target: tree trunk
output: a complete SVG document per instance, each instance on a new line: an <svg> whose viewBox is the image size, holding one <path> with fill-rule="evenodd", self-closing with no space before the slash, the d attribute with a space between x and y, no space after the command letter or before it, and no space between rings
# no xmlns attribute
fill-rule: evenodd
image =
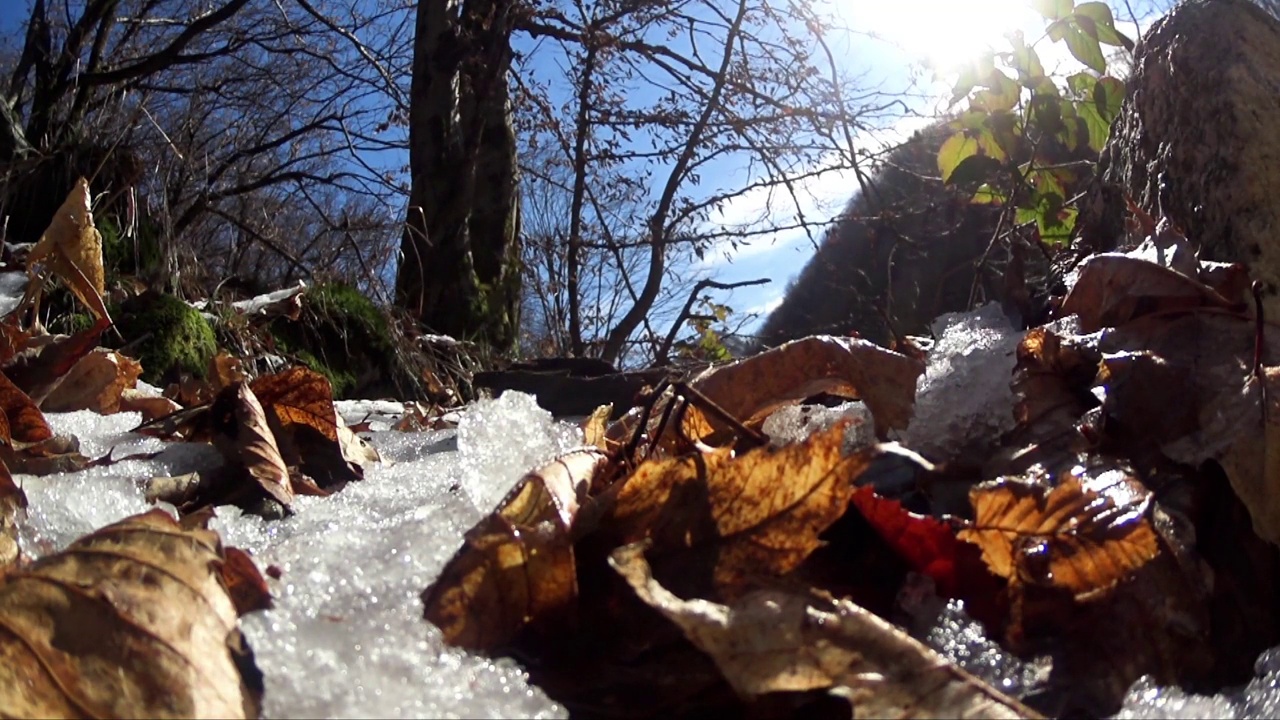
<svg viewBox="0 0 1280 720"><path fill-rule="evenodd" d="M418 0L410 105L410 200L397 281L397 303L415 315L427 329L504 350L513 346L517 335L519 300L519 219L515 140L510 120L506 79L511 59L510 38L515 4L506 0Z"/></svg>

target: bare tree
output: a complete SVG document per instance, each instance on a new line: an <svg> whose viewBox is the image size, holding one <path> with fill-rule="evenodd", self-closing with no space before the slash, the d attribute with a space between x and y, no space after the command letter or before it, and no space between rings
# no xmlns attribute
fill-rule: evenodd
<svg viewBox="0 0 1280 720"><path fill-rule="evenodd" d="M874 93L858 94L825 47L824 21L807 1L740 0L730 3L695 0L672 3L604 1L549 3L517 24L538 42L518 57L522 142L558 148L568 176L560 183L568 205L563 225L563 302L571 351L617 361L639 339L651 361L668 334L666 326L655 328L655 310L665 303L673 321L697 278L680 277L679 290L671 292L673 262L682 267L718 244L733 244L777 230L780 224L805 225L809 220L799 215L799 182L824 170L856 168L853 138L861 119L889 106ZM593 333L584 318L600 305L583 287L583 272L608 265L618 305L607 326ZM713 227L713 212L746 193L767 193L778 211L739 227ZM546 67L568 68L568 79L552 77ZM623 199L631 203L627 217L616 217Z"/></svg>
<svg viewBox="0 0 1280 720"><path fill-rule="evenodd" d="M341 3L319 8L308 2L266 3L226 0L211 7L196 0L33 0L20 55L10 69L0 129L0 160L10 180L0 195L15 240L38 236L76 174L95 176L94 189L117 197L126 185L135 187L146 238L164 243L152 282L207 292L227 275L246 274L265 284L314 275L316 267L365 278L372 292L378 289L402 206L398 168L383 159L405 148L385 99L396 90L382 85L376 63L359 61L348 36L375 26L395 39L395 17L346 15L341 33L322 9L340 11ZM122 205L107 200L103 215L124 214Z"/></svg>

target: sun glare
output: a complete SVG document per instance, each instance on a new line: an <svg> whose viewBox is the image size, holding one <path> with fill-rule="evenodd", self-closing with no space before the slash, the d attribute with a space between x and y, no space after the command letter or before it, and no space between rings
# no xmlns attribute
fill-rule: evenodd
<svg viewBox="0 0 1280 720"><path fill-rule="evenodd" d="M988 48L1008 47L1003 38L1005 33L1022 27L1030 19L1036 17L1028 5L1028 0L844 0L845 12L855 30L874 34L902 48L912 59L925 62L940 73L955 72L968 61Z"/></svg>

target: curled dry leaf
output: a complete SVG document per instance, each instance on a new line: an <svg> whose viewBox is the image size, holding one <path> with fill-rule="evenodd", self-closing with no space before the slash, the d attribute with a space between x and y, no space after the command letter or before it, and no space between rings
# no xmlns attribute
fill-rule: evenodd
<svg viewBox="0 0 1280 720"><path fill-rule="evenodd" d="M42 404L47 395L57 387L86 354L90 353L97 345L107 325L101 321L94 326L69 336L61 335L45 335L35 338L4 365L4 372L16 386L23 390L37 405Z"/></svg>
<svg viewBox="0 0 1280 720"><path fill-rule="evenodd" d="M155 510L110 525L73 543L65 550L0 577L0 707L10 717L256 717L262 694L261 678L237 628L237 613L217 570L226 558L216 533L202 528L184 529L163 511Z"/></svg>
<svg viewBox="0 0 1280 720"><path fill-rule="evenodd" d="M79 410L91 410L100 414L112 414L120 411L124 390L133 388L142 372L140 362L110 350L96 349L80 359L71 370L41 403L42 410L49 412L69 412Z"/></svg>
<svg viewBox="0 0 1280 720"><path fill-rule="evenodd" d="M1035 712L978 680L887 622L851 602L817 595L763 589L748 593L728 606L700 599L682 600L654 580L639 543L616 549L609 562L643 601L679 627L689 641L712 657L726 680L741 696L751 699L772 693L824 690L851 703L853 717L926 717L1001 718L1038 717Z"/></svg>
<svg viewBox="0 0 1280 720"><path fill-rule="evenodd" d="M1106 327L1118 327L1134 319L1156 313L1205 307L1231 309L1237 306L1198 280L1177 271L1140 258L1108 253L1091 256L1082 264L1078 280L1063 302L1059 315L1079 314L1083 332L1090 333Z"/></svg>
<svg viewBox="0 0 1280 720"><path fill-rule="evenodd" d="M244 468L265 493L287 508L292 504L294 495L287 466L282 458L274 436L268 426L266 415L258 399L247 384L239 383L225 389L220 393L209 410L213 426L213 443L229 465Z"/></svg>
<svg viewBox="0 0 1280 720"><path fill-rule="evenodd" d="M301 472L314 480L321 489L332 490L363 477L363 466L379 460L376 452L352 433L347 432L334 406L330 384L323 375L304 367L293 367L282 372L257 378L249 385L267 410L267 419L278 441L286 464L298 467Z"/></svg>
<svg viewBox="0 0 1280 720"><path fill-rule="evenodd" d="M688 383L731 415L749 426L758 427L769 413L781 406L824 392L863 400L874 417L877 433L881 435L887 430L904 428L911 418L917 378L925 369L922 362L859 339L816 336L792 341L754 356L725 365L710 368ZM725 430L724 423L692 406L685 415L684 430L689 437L712 442L711 435ZM610 426L608 438L626 442L634 430L639 414L632 413Z"/></svg>
<svg viewBox="0 0 1280 720"><path fill-rule="evenodd" d="M1043 442L1071 432L1084 412L1096 403L1088 391L1097 373L1100 353L1073 342L1074 338L1060 336L1045 328L1030 329L1019 344L1012 386L1016 401L1014 413L1017 424L1015 435L1019 444Z"/></svg>
<svg viewBox="0 0 1280 720"><path fill-rule="evenodd" d="M1241 392L1224 399L1224 404L1233 399L1251 401L1255 409L1265 396L1266 404L1262 411L1246 410L1236 419L1241 429L1236 439L1222 455L1219 462L1236 494L1247 508L1256 534L1274 544L1280 545L1280 368L1263 368L1263 379L1250 378Z"/></svg>
<svg viewBox="0 0 1280 720"><path fill-rule="evenodd" d="M583 432L585 444L597 447L606 452L611 451L610 442L606 437L606 432L613 405L607 404L598 407L585 419L581 422L580 426Z"/></svg>
<svg viewBox="0 0 1280 720"><path fill-rule="evenodd" d="M7 569L13 566L19 561L21 554L18 538L18 523L26 517L27 499L24 492L15 484L7 467L0 463L0 577L2 577Z"/></svg>
<svg viewBox="0 0 1280 720"><path fill-rule="evenodd" d="M1157 537L1145 515L1150 499L1149 492L1117 470L1102 474L1086 488L1077 477L1067 475L1052 489L1044 484L1004 479L976 485L969 494L976 514L970 526L957 533L959 538L977 545L992 572L1013 582L1069 590L1080 602L1099 597L1157 555Z"/></svg>
<svg viewBox="0 0 1280 720"><path fill-rule="evenodd" d="M119 412L139 412L144 424L166 416L181 410L181 406L166 397L150 394L136 388L125 388L120 395Z"/></svg>
<svg viewBox="0 0 1280 720"><path fill-rule="evenodd" d="M240 359L232 356L224 351L220 351L209 361L209 376L214 390L219 391L236 383L247 379Z"/></svg>
<svg viewBox="0 0 1280 720"><path fill-rule="evenodd" d="M3 424L3 440L16 445L36 443L53 438L53 432L37 406L26 394L10 381L4 373L0 373L0 408L5 420Z"/></svg>
<svg viewBox="0 0 1280 720"><path fill-rule="evenodd" d="M102 259L102 239L93 222L89 182L83 177L78 180L46 230L28 256L28 273L32 271L35 265L46 260L53 271L98 320L110 320L102 296L105 291L105 276ZM44 278L33 274L24 304L28 298L38 297Z"/></svg>
<svg viewBox="0 0 1280 720"><path fill-rule="evenodd" d="M494 512L466 533L463 547L454 555L435 582L423 591L424 617L439 628L448 644L480 650L490 650L508 643L525 625L538 624L570 608L577 596L576 568L571 533L593 476L607 465L607 456L595 449L582 449L561 456L539 470L524 476Z"/></svg>
<svg viewBox="0 0 1280 720"><path fill-rule="evenodd" d="M655 554L671 554L671 561L680 567L663 566L663 572L682 574L681 567L694 566L709 558L714 567L712 574L716 587L726 591L740 586L751 576L780 576L792 570L821 545L817 536L844 514L854 489L853 481L869 463L869 454L861 453L846 457L840 452L846 424L840 423L814 434L804 441L779 448L759 448L736 458L728 448L694 456L647 461L622 483L611 512L602 520L602 530L622 544L651 538Z"/></svg>

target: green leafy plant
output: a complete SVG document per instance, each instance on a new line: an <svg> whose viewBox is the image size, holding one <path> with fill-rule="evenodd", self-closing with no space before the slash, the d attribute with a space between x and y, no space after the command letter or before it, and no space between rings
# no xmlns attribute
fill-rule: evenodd
<svg viewBox="0 0 1280 720"><path fill-rule="evenodd" d="M1047 22L1044 38L1066 44L1068 51L1088 69L1059 79L1047 74L1033 43L1028 45L1021 33L1009 34L1010 50L989 53L967 66L954 85L951 107L967 100L967 107L949 123L954 132L943 144L936 159L945 183L972 190L972 202L1001 205L1009 211L1000 226L1007 229L1009 215L1017 225L1034 225L1042 243L1059 248L1069 239L1077 217L1068 194L1088 168L1078 162L1058 163L1053 159L1088 149L1098 153L1106 141L1112 120L1118 115L1125 88L1123 81L1107 74L1108 67L1102 45L1121 47L1132 52L1133 42L1117 30L1110 8L1100 1L1075 4L1073 0L1034 0L1034 5Z"/></svg>

